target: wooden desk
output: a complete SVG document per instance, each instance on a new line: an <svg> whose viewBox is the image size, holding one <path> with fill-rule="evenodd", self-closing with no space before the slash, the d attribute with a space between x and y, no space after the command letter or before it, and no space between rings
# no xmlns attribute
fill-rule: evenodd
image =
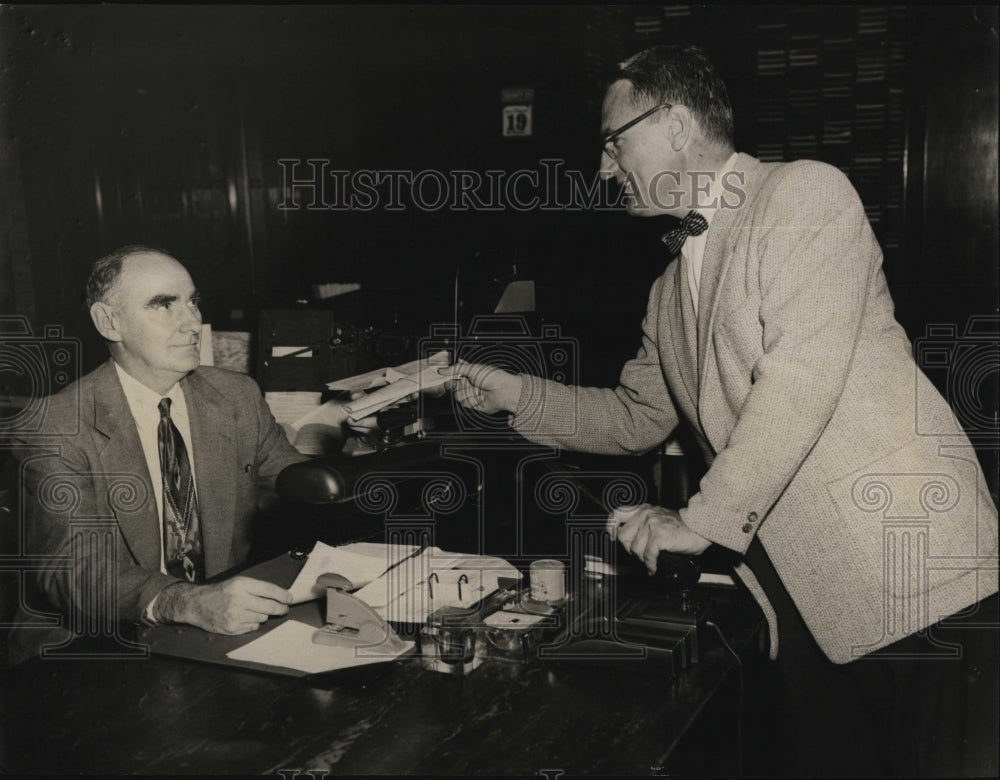
<svg viewBox="0 0 1000 780"><path fill-rule="evenodd" d="M491 658L464 680L422 669L418 658L298 679L162 656L141 660L32 661L3 673L3 770L27 773L212 773L275 774L282 770L326 770L335 775L389 774L528 775L551 769L573 774L655 774L671 771L685 737L712 706L735 691L734 661L711 630L702 632L700 661L673 680L562 662L519 665ZM714 618L738 653L754 654L762 623L759 611L745 594L734 590L714 594ZM736 727L731 723L710 723L715 738L714 751L698 751L698 774L731 773Z"/></svg>

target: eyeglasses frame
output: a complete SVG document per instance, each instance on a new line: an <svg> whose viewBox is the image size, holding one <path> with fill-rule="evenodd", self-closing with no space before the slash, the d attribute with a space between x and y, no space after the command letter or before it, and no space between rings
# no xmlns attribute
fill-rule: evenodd
<svg viewBox="0 0 1000 780"><path fill-rule="evenodd" d="M673 104L667 103L661 103L646 111L604 136L602 140L603 153L608 155L612 160L617 160L618 153L613 141L626 131L644 120L658 111L665 108L669 109L673 107Z"/></svg>

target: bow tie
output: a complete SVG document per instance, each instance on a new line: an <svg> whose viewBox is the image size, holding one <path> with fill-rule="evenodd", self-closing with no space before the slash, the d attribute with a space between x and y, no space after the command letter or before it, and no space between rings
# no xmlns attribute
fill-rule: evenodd
<svg viewBox="0 0 1000 780"><path fill-rule="evenodd" d="M680 221L679 225L664 234L661 239L670 254L675 255L679 252L685 241L690 236L698 236L707 230L708 223L704 216L697 212L692 210Z"/></svg>

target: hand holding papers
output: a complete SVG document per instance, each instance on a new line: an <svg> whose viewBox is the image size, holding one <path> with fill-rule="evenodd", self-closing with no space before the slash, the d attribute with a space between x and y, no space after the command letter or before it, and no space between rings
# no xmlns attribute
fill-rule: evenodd
<svg viewBox="0 0 1000 780"><path fill-rule="evenodd" d="M357 543L333 548L318 541L304 567L289 589L295 604L325 596L325 588L315 586L317 578L324 573L338 574L350 581L356 590L354 595L370 606L383 618L398 622L423 622L432 611L444 606L472 606L497 590L499 578L519 579L522 575L514 566L501 558L443 551L434 546L421 550L415 546Z"/></svg>
<svg viewBox="0 0 1000 780"><path fill-rule="evenodd" d="M367 641L367 633L356 642L316 643L317 627L297 620L285 620L253 641L227 654L230 659L313 673L392 660L413 651L414 643L401 640L384 621L403 623L424 623L432 613L445 607L474 607L498 590L501 578L518 579L522 576L515 567L501 558L468 554L445 552L436 547L420 548L410 545L358 543L333 548L318 541L291 588L295 604L325 596L328 602L323 610L327 628L356 622L360 628L368 613L377 626L384 626L384 640ZM351 595L342 590L336 595L343 603L331 612L328 588L315 586L321 574L337 574L356 588L362 586Z"/></svg>

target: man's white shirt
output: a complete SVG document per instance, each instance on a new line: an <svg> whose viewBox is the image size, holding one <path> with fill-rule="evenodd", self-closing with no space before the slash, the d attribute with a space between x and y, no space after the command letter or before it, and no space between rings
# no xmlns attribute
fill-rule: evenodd
<svg viewBox="0 0 1000 780"><path fill-rule="evenodd" d="M694 311L697 317L699 299L700 279L708 233L707 229L706 231L697 236L688 236L681 248L681 253L687 261L687 280L691 294ZM707 200L709 204L721 204L724 191L722 184L723 177L734 168L738 153L734 152L711 181ZM718 206L706 206L692 209L701 214L710 225Z"/></svg>
<svg viewBox="0 0 1000 780"><path fill-rule="evenodd" d="M158 405L162 397L171 398L171 419L180 433L186 447L191 470L194 475L195 463L190 431L190 421L183 391L178 383L162 396L133 378L115 362L116 370L138 432L155 498L159 523L160 555L160 572L166 573L162 540L163 536L163 490L158 441L158 428L160 420Z"/></svg>

